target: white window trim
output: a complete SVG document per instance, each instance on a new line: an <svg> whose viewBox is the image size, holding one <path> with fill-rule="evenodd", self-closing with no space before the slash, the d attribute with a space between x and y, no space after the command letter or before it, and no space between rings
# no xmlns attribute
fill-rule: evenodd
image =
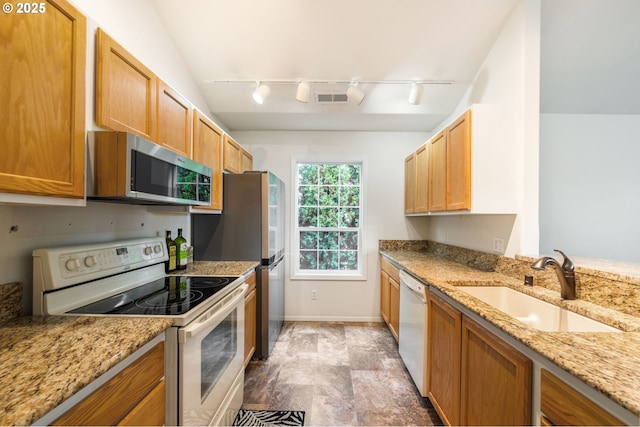
<svg viewBox="0 0 640 427"><path fill-rule="evenodd" d="M290 237L291 245L290 280L344 281L363 281L367 279L367 262L365 250L367 205L366 201L367 165L366 158L360 157L355 158L347 156L343 157L317 157L311 158L301 156L291 158L291 181L290 192L291 217ZM309 272L299 270L299 234L297 230L297 167L298 163L359 163L361 167L361 177L360 200L361 204L360 221L360 235L358 241L358 260L359 269L351 272L330 270L319 273L315 271Z"/></svg>

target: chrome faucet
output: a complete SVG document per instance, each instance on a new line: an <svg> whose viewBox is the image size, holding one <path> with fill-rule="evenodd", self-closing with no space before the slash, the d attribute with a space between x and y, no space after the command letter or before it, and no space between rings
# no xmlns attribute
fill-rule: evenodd
<svg viewBox="0 0 640 427"><path fill-rule="evenodd" d="M554 249L554 250L562 255L564 259L562 265L552 257L543 257L535 261L530 267L537 270L544 270L549 265L554 268L559 279L561 290L561 299L573 300L576 299L575 275L573 262L560 250Z"/></svg>

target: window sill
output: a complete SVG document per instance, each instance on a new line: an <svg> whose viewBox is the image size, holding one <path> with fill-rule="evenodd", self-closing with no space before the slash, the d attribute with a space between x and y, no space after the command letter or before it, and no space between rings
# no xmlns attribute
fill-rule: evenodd
<svg viewBox="0 0 640 427"><path fill-rule="evenodd" d="M294 281L299 280L303 280L310 281L308 280L319 281L366 281L367 279L366 274L360 273L360 272L351 274L333 273L325 273L321 274L311 273L291 273L290 280Z"/></svg>

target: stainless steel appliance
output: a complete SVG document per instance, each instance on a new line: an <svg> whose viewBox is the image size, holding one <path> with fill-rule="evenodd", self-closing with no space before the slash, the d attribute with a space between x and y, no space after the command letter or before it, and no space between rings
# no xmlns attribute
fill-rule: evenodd
<svg viewBox="0 0 640 427"><path fill-rule="evenodd" d="M166 425L230 425L242 404L244 376L243 360L244 352L244 297L247 287L244 276L209 276L165 275L163 262L168 258L164 238L157 237L95 244L33 250L33 272L34 284L33 307L34 315L67 315L161 317L172 319L174 326L167 330L165 336L165 373L167 398Z"/></svg>
<svg viewBox="0 0 640 427"><path fill-rule="evenodd" d="M166 204L209 205L211 198L211 180L212 172L210 168L133 134L124 132L106 131L89 132L89 151L91 160L89 168L93 172L88 174L87 191L89 199L122 202L134 204Z"/></svg>
<svg viewBox="0 0 640 427"><path fill-rule="evenodd" d="M399 353L422 397L427 397L427 378L428 373L426 352L427 334L427 287L403 271L400 271L400 315L399 338Z"/></svg>
<svg viewBox="0 0 640 427"><path fill-rule="evenodd" d="M226 174L223 179L223 205L222 214L216 215L192 214L192 241L195 260L215 260L262 261L257 276L257 338L256 357L267 358L273 347L282 326L284 313L284 183L271 172L252 171L241 174Z"/></svg>

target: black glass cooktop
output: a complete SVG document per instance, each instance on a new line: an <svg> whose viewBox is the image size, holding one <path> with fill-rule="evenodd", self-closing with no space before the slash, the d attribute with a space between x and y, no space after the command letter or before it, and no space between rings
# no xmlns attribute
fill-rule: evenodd
<svg viewBox="0 0 640 427"><path fill-rule="evenodd" d="M159 279L73 310L67 313L74 314L116 314L121 315L125 314L140 315L180 315L187 312L217 293L236 280L239 276L166 276Z"/></svg>

